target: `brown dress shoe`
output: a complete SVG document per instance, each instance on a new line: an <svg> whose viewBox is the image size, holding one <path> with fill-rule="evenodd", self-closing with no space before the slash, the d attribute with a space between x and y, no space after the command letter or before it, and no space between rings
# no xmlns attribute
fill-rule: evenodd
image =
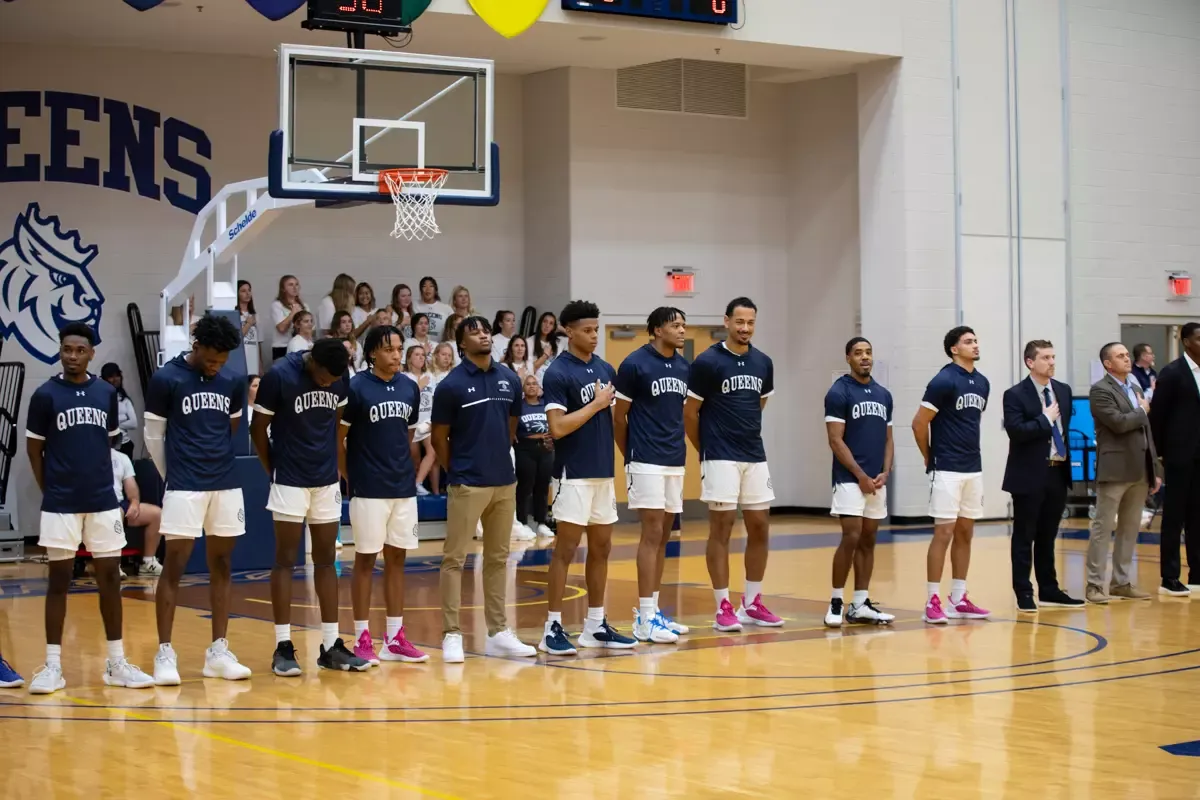
<svg viewBox="0 0 1200 800"><path fill-rule="evenodd" d="M1148 600L1152 596L1148 593L1140 590L1131 584L1114 585L1109 588L1109 595L1114 598L1133 600Z"/></svg>
<svg viewBox="0 0 1200 800"><path fill-rule="evenodd" d="M1085 598L1088 603L1099 604L1107 604L1111 599L1099 586L1089 585L1086 587Z"/></svg>

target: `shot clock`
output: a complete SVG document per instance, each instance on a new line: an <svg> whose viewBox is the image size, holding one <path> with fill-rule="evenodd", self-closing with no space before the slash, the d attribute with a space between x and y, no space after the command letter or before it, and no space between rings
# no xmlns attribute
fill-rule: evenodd
<svg viewBox="0 0 1200 800"><path fill-rule="evenodd" d="M389 36L411 32L411 23L429 7L431 0L308 0L308 18L303 24L304 28L367 33Z"/></svg>
<svg viewBox="0 0 1200 800"><path fill-rule="evenodd" d="M614 14L680 21L726 25L738 23L738 0L562 0L562 9L569 11L582 11Z"/></svg>

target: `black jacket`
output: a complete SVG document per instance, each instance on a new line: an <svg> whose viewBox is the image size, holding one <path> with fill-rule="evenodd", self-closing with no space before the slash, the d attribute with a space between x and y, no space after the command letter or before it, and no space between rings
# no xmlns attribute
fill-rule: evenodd
<svg viewBox="0 0 1200 800"><path fill-rule="evenodd" d="M1003 416L1004 426L1010 440L1009 452L1002 488L1011 494L1023 494L1040 490L1046 483L1053 427L1045 415L1041 392L1029 376L1019 383L1004 392L1003 399ZM1060 423L1067 451L1066 456L1070 461L1070 441L1069 432L1072 413L1072 395L1069 385L1051 379L1051 386L1060 408ZM1069 483L1069 466L1054 468L1067 470Z"/></svg>
<svg viewBox="0 0 1200 800"><path fill-rule="evenodd" d="M1150 421L1153 437L1157 452L1165 464L1188 464L1200 459L1200 392L1197 388L1195 379L1185 358L1181 356L1162 369L1157 378L1156 388L1151 400Z"/></svg>

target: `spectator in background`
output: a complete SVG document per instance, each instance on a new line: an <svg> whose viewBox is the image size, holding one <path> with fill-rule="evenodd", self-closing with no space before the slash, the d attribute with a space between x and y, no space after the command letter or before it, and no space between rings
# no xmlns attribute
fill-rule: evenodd
<svg viewBox="0 0 1200 800"><path fill-rule="evenodd" d="M389 309L391 313L390 323L400 329L405 339L412 338L412 319L414 311L411 288L406 284L400 283L393 287Z"/></svg>
<svg viewBox="0 0 1200 800"><path fill-rule="evenodd" d="M537 528L536 535L551 537L554 532L547 526L547 511L550 482L554 463L554 447L547 420L541 387L533 373L522 378L523 397L520 403L515 451L517 480L516 497L516 515L519 524L533 533L533 529L528 522L531 516Z"/></svg>
<svg viewBox="0 0 1200 800"><path fill-rule="evenodd" d="M420 301L413 305L414 312L424 313L428 319L428 335L434 339L440 341L445 321L453 312L452 308L441 301L437 282L432 276L424 276L419 283Z"/></svg>
<svg viewBox="0 0 1200 800"><path fill-rule="evenodd" d="M347 350L351 357L350 367L356 372L362 370L363 362L362 354L355 335L353 318L350 312L339 311L335 313L332 325L325 335L334 338L339 338L345 341Z"/></svg>
<svg viewBox="0 0 1200 800"><path fill-rule="evenodd" d="M423 485L428 476L434 495L438 493L439 476L436 467L435 455L430 438L430 420L433 396L437 382L434 375L427 367L427 354L423 346L415 345L405 352L403 372L417 384L420 394L419 415L412 442L412 462L416 467L416 485L418 495L424 496L430 493ZM423 446L425 457L421 456Z"/></svg>
<svg viewBox="0 0 1200 800"><path fill-rule="evenodd" d="M439 381L445 377L447 373L453 369L455 365L454 360L454 353L457 348L456 345L448 342L439 343L434 349L432 358L429 366L434 375L436 380Z"/></svg>
<svg viewBox="0 0 1200 800"><path fill-rule="evenodd" d="M532 368L540 381L546 369L558 354L560 347L560 337L557 317L551 312L547 311L543 313L539 319L538 326L533 336L528 338L527 343L529 354L528 358L533 361Z"/></svg>
<svg viewBox="0 0 1200 800"><path fill-rule="evenodd" d="M123 386L123 376L120 368L116 363L110 362L103 365L100 374L101 379L111 384L116 389L118 396L118 409L119 441L116 449L131 459L134 451L134 445L129 432L136 429L138 424L135 407Z"/></svg>
<svg viewBox="0 0 1200 800"><path fill-rule="evenodd" d="M503 361L507 350L509 341L514 337L516 329L516 320L515 313L510 310L499 310L496 315L493 322L493 332L492 341L493 345L492 354L493 359L497 361Z"/></svg>
<svg viewBox="0 0 1200 800"><path fill-rule="evenodd" d="M374 319L377 308L375 294L370 284L362 281L355 287L355 305L351 312L356 340L361 338L374 323Z"/></svg>
<svg viewBox="0 0 1200 800"><path fill-rule="evenodd" d="M312 349L314 342L314 320L311 312L304 310L295 314L293 318L293 335L286 348L286 353L300 352Z"/></svg>
<svg viewBox="0 0 1200 800"><path fill-rule="evenodd" d="M111 458L114 477L114 489L122 510L125 522L128 527L144 527L145 531L142 552L143 558L139 573L158 577L163 573L163 567L156 557L158 546L161 539L160 532L162 509L158 506L140 503L140 492L136 481L134 468L128 455L114 448L111 453Z"/></svg>
<svg viewBox="0 0 1200 800"><path fill-rule="evenodd" d="M300 297L300 283L294 275L285 275L280 278L277 298L271 302L271 320L274 327L271 340L272 348L272 359L277 360L285 356L288 352L291 337L294 335L293 324L295 317L300 312L309 310Z"/></svg>
<svg viewBox="0 0 1200 800"><path fill-rule="evenodd" d="M1140 385L1147 400L1151 400L1157 381L1157 373L1154 368L1155 360L1155 354L1149 344L1140 343L1135 345L1132 352L1133 360L1132 376Z"/></svg>
<svg viewBox="0 0 1200 800"><path fill-rule="evenodd" d="M254 404L261 378L259 374L249 374L247 377L247 395L245 407L247 429L253 415L253 410Z"/></svg>
<svg viewBox="0 0 1200 800"><path fill-rule="evenodd" d="M469 290L463 285L458 285L454 287L451 296L451 305L452 311L463 319L476 314L471 298ZM444 338L448 341L453 341L453 338Z"/></svg>
<svg viewBox="0 0 1200 800"><path fill-rule="evenodd" d="M526 376L537 376L528 357L528 347L524 339L514 336L509 341L500 361L514 371L523 382Z"/></svg>
<svg viewBox="0 0 1200 800"><path fill-rule="evenodd" d="M326 332L334 329L335 315L339 312L343 311L350 315L355 305L356 284L353 278L345 273L341 273L336 276L329 294L322 298L318 305L316 316L316 327L321 337L326 336Z"/></svg>
<svg viewBox="0 0 1200 800"><path fill-rule="evenodd" d="M248 373L254 374L258 372L260 367L259 344L260 340L252 291L252 285L247 280L237 280L237 308L239 315L247 368Z"/></svg>
<svg viewBox="0 0 1200 800"><path fill-rule="evenodd" d="M456 332L464 317L456 313L450 315L447 319L444 328L442 341L453 345L454 365L457 366L461 361L461 355L458 347L456 343Z"/></svg>
<svg viewBox="0 0 1200 800"><path fill-rule="evenodd" d="M432 339L430 332L430 324L427 316L423 313L417 312L412 317L412 336L404 342L405 359L408 349L416 344L424 348L426 353L430 353L437 342Z"/></svg>

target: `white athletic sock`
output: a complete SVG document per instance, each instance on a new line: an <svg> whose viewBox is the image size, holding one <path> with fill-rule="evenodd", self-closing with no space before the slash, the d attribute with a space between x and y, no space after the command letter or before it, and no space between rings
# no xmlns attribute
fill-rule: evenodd
<svg viewBox="0 0 1200 800"><path fill-rule="evenodd" d="M729 588L723 589L713 589L714 597L718 611L723 601L729 601Z"/></svg>
<svg viewBox="0 0 1200 800"><path fill-rule="evenodd" d="M746 607L748 603L751 604L762 595L762 582L751 581L747 580L745 583L745 590L743 600L743 607Z"/></svg>
<svg viewBox="0 0 1200 800"><path fill-rule="evenodd" d="M353 622L354 626L355 639L357 639L361 636L362 632L368 630L368 621L364 620L356 620Z"/></svg>
<svg viewBox="0 0 1200 800"><path fill-rule="evenodd" d="M966 580L953 579L950 597L952 603L955 604L959 603L965 595L967 590Z"/></svg>
<svg viewBox="0 0 1200 800"><path fill-rule="evenodd" d="M866 601L868 597L868 590L854 590L852 602L854 607L861 607Z"/></svg>
<svg viewBox="0 0 1200 800"><path fill-rule="evenodd" d="M46 667L59 666L61 669L61 645L46 645Z"/></svg>
<svg viewBox="0 0 1200 800"><path fill-rule="evenodd" d="M403 626L403 616L396 617L386 617L386 634L388 639L394 639L399 633Z"/></svg>
<svg viewBox="0 0 1200 800"><path fill-rule="evenodd" d="M927 582L927 601L930 600L940 592L940 582Z"/></svg>
<svg viewBox="0 0 1200 800"><path fill-rule="evenodd" d="M844 600L844 588L832 588L831 599Z"/></svg>
<svg viewBox="0 0 1200 800"><path fill-rule="evenodd" d="M547 623L550 624L557 622L561 625L562 620L562 616L561 612L557 612L549 611L548 614Z"/></svg>
<svg viewBox="0 0 1200 800"><path fill-rule="evenodd" d="M656 612L655 602L653 597L639 597L639 615L643 624L647 623L655 616Z"/></svg>
<svg viewBox="0 0 1200 800"><path fill-rule="evenodd" d="M322 643L325 649L329 650L334 644L339 637L338 623L328 623L322 622L321 627Z"/></svg>
<svg viewBox="0 0 1200 800"><path fill-rule="evenodd" d="M587 621L595 626L602 622L604 619L604 607L589 607L587 613Z"/></svg>
<svg viewBox="0 0 1200 800"><path fill-rule="evenodd" d="M291 637L290 632L290 624L274 625L275 639L276 643L278 644L282 642L290 641Z"/></svg>
<svg viewBox="0 0 1200 800"><path fill-rule="evenodd" d="M652 595L654 606L656 613L659 609L659 600L660 592L655 590Z"/></svg>
<svg viewBox="0 0 1200 800"><path fill-rule="evenodd" d="M110 662L116 662L124 659L123 640L120 639L116 640L111 640L107 641L107 657Z"/></svg>

